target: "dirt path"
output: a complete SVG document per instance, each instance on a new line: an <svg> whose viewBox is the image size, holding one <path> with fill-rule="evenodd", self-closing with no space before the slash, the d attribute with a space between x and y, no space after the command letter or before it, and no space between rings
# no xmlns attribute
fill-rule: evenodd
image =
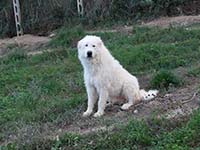
<svg viewBox="0 0 200 150"><path fill-rule="evenodd" d="M172 26L172 27L183 26L189 26L193 24L199 24L200 22L200 15L196 16L186 16L170 17L164 17L154 20L150 22L144 23L141 25L146 26L151 26L149 27L155 26L162 27L164 28Z"/></svg>
<svg viewBox="0 0 200 150"><path fill-rule="evenodd" d="M15 47L20 47L29 51L34 51L38 49L42 46L46 44L50 41L50 38L48 37L37 36L26 34L25 35L18 37L9 38L5 39L0 39L0 56L6 54L11 49Z"/></svg>
<svg viewBox="0 0 200 150"><path fill-rule="evenodd" d="M149 22L142 22L140 26L155 27L167 28L168 27L189 26L195 24L200 24L200 15L196 16L185 16L169 17L162 17ZM99 30L89 31L87 32L94 34L92 33L103 32L118 32L127 33L131 33L133 29L133 26L119 26L114 29L110 30Z"/></svg>

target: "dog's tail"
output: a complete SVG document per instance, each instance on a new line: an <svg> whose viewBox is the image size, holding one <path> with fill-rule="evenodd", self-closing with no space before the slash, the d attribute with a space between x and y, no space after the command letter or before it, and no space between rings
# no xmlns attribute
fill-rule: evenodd
<svg viewBox="0 0 200 150"><path fill-rule="evenodd" d="M141 89L140 92L141 99L147 101L152 99L156 97L159 91L157 90L152 90L146 91L143 89Z"/></svg>

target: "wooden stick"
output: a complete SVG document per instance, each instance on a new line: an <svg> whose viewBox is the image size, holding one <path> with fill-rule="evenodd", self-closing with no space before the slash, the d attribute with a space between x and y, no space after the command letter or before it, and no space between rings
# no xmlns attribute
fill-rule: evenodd
<svg viewBox="0 0 200 150"><path fill-rule="evenodd" d="M193 100L199 92L199 88L193 95L190 99L180 102L183 104L187 103Z"/></svg>

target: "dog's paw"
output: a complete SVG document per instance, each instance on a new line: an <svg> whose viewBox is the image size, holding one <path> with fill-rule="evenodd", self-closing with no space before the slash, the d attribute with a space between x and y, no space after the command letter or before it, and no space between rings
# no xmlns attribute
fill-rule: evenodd
<svg viewBox="0 0 200 150"><path fill-rule="evenodd" d="M100 117L105 113L103 112L96 112L94 115L94 117Z"/></svg>
<svg viewBox="0 0 200 150"><path fill-rule="evenodd" d="M131 107L129 106L132 106L132 104L126 103L127 104L123 104L121 108L123 110L127 110Z"/></svg>
<svg viewBox="0 0 200 150"><path fill-rule="evenodd" d="M83 113L83 117L87 117L91 115L92 113L92 111L87 111Z"/></svg>

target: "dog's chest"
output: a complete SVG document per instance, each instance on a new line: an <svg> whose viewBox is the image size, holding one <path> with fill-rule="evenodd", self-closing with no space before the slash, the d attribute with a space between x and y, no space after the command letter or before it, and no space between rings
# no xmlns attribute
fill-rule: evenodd
<svg viewBox="0 0 200 150"><path fill-rule="evenodd" d="M89 83L94 86L97 87L99 87L102 83L102 79L98 76L90 76L89 79Z"/></svg>

